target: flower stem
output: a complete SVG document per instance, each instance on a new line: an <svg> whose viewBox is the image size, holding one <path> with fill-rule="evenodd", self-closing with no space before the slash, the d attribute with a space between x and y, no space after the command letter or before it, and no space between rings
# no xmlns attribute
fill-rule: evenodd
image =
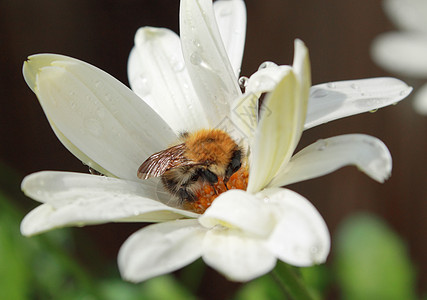
<svg viewBox="0 0 427 300"><path fill-rule="evenodd" d="M280 287L284 292L287 296L294 300L313 300L315 299L308 289L305 285L301 277L297 273L295 269L291 266L278 260L276 267L271 274Z"/></svg>

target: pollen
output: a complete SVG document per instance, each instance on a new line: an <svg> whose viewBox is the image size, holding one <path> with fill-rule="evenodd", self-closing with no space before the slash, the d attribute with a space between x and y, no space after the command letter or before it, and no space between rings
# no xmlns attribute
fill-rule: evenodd
<svg viewBox="0 0 427 300"><path fill-rule="evenodd" d="M200 190L196 194L196 201L190 202L186 202L184 208L195 212L200 214L204 212L220 194L228 190L233 189L237 189L246 190L248 181L248 167L242 167L231 176L227 183L227 189L224 183L223 178L218 178L218 182L213 185L213 186L208 183L204 183Z"/></svg>

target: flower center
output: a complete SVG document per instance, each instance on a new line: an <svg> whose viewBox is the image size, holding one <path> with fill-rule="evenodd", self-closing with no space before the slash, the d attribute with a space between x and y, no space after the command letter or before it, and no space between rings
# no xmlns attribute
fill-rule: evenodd
<svg viewBox="0 0 427 300"><path fill-rule="evenodd" d="M201 214L205 211L220 194L228 190L233 189L237 189L246 190L248 182L248 169L246 166L242 166L240 169L231 176L227 183L227 188L224 183L223 178L218 177L218 182L213 185L208 183L204 183L201 188L196 194L197 200L192 202L187 202L184 204L184 208Z"/></svg>

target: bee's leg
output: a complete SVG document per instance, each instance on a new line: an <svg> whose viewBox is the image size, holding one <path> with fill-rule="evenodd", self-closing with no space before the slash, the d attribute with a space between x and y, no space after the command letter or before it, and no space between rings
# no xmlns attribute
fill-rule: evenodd
<svg viewBox="0 0 427 300"><path fill-rule="evenodd" d="M216 174L207 169L200 169L199 172L200 176L210 184L216 195L217 194L218 194L214 186L214 184L218 182L218 178Z"/></svg>
<svg viewBox="0 0 427 300"><path fill-rule="evenodd" d="M228 166L227 167L224 179L223 181L226 188L228 191L227 183L231 176L240 169L241 165L241 151L240 149L236 149L233 154L230 162Z"/></svg>
<svg viewBox="0 0 427 300"><path fill-rule="evenodd" d="M193 202L196 200L196 197L194 193L188 190L184 187L181 187L178 191L178 193L177 193L179 197L181 202L186 202L184 201Z"/></svg>
<svg viewBox="0 0 427 300"><path fill-rule="evenodd" d="M171 194L176 195L181 203L188 201L192 202L196 200L195 194L188 190L186 186L188 186L186 184L180 186L178 182L172 178L167 178L166 176L162 176L161 179L164 186L166 190L168 190Z"/></svg>

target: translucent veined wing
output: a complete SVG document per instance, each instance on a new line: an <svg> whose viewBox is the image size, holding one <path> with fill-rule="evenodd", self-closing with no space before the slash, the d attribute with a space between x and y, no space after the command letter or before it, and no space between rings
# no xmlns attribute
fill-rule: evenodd
<svg viewBox="0 0 427 300"><path fill-rule="evenodd" d="M200 164L200 163L190 160L184 156L186 149L185 142L171 147L153 154L144 161L138 170L138 177L142 179L147 179L151 177L157 177L163 175L167 171L171 169L183 166L191 166Z"/></svg>

